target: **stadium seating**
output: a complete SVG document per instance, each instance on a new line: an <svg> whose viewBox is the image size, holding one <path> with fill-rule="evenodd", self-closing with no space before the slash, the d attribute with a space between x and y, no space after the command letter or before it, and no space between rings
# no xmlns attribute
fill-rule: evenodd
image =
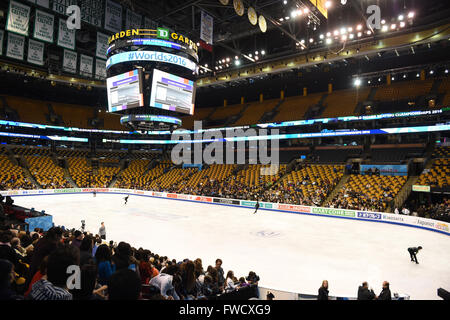
<svg viewBox="0 0 450 320"><path fill-rule="evenodd" d="M336 91L332 93L327 96L323 103L326 108L321 114L321 118L329 118L354 115L355 107L356 109L357 104L366 100L367 100L370 90L370 88L364 87L366 88L348 90Z"/></svg>
<svg viewBox="0 0 450 320"><path fill-rule="evenodd" d="M413 99L417 97L429 94L431 90L434 80L430 79L431 80L418 80L403 82L395 82L388 86L382 86L378 87L375 95L374 100L383 101L397 101L407 99Z"/></svg>
<svg viewBox="0 0 450 320"><path fill-rule="evenodd" d="M343 175L344 170L344 166L340 165L307 165L301 164L297 170L291 172L284 177L281 182L285 199L289 203L296 203L308 205L320 205L339 182Z"/></svg>
<svg viewBox="0 0 450 320"><path fill-rule="evenodd" d="M270 100L262 102L263 103L257 102L251 103L245 110L242 115L233 125L238 126L254 124L258 123L265 113L273 110L279 101L278 98L274 100Z"/></svg>
<svg viewBox="0 0 450 320"><path fill-rule="evenodd" d="M31 189L35 186L24 176L23 169L19 166L12 163L5 154L0 154L0 190L19 189Z"/></svg>
<svg viewBox="0 0 450 320"><path fill-rule="evenodd" d="M147 189L150 187L149 182L153 179L149 176L144 174L151 160L133 160L125 170L121 174L117 181L115 187L130 189Z"/></svg>
<svg viewBox="0 0 450 320"><path fill-rule="evenodd" d="M315 105L319 102L323 95L323 92L318 94L312 94L307 96L293 97L286 98L280 107L277 114L271 122L279 122L286 121L303 119L306 112L311 106Z"/></svg>
<svg viewBox="0 0 450 320"><path fill-rule="evenodd" d="M72 186L69 183L65 178L63 169L55 165L50 157L46 156L24 156L29 166L29 170L37 182L42 188L46 189L67 188Z"/></svg>
<svg viewBox="0 0 450 320"><path fill-rule="evenodd" d="M350 209L355 209L379 211L383 212L387 209L389 204L397 195L407 181L407 176L388 176L366 175L351 175L350 178L333 200L332 203L335 207Z"/></svg>
<svg viewBox="0 0 450 320"><path fill-rule="evenodd" d="M448 188L450 185L450 147L437 147L433 153L432 157L435 158L431 167L429 170L425 170L420 176L416 184L421 185L425 185L430 186L433 188Z"/></svg>

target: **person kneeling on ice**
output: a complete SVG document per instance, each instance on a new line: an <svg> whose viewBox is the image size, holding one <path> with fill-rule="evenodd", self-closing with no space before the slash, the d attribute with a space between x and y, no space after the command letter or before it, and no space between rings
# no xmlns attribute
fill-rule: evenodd
<svg viewBox="0 0 450 320"><path fill-rule="evenodd" d="M408 253L409 251L410 257L412 262L416 262L416 264L419 264L417 260L416 254L423 248L420 246L417 247L414 247L408 248Z"/></svg>

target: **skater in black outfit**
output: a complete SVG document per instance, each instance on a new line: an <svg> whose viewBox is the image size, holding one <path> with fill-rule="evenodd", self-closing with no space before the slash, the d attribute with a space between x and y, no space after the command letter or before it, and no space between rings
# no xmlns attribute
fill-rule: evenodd
<svg viewBox="0 0 450 320"><path fill-rule="evenodd" d="M418 247L414 247L408 248L408 253L409 251L410 257L412 262L416 262L416 264L419 264L417 260L416 254L423 248L420 246Z"/></svg>
<svg viewBox="0 0 450 320"><path fill-rule="evenodd" d="M258 210L260 206L258 199L257 202L255 206L255 211L254 213L255 215Z"/></svg>
<svg viewBox="0 0 450 320"><path fill-rule="evenodd" d="M124 205L126 205L129 197L129 195L128 195L124 198L125 202Z"/></svg>
<svg viewBox="0 0 450 320"><path fill-rule="evenodd" d="M94 191L93 193L93 197L96 197L96 192Z"/></svg>

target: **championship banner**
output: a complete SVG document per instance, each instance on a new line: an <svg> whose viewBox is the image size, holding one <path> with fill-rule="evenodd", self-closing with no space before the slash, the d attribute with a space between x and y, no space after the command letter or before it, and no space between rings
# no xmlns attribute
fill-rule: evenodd
<svg viewBox="0 0 450 320"><path fill-rule="evenodd" d="M54 33L54 16L45 12L36 9L35 22L34 33L33 37L36 39L42 40L46 42L53 43L54 39L53 35Z"/></svg>
<svg viewBox="0 0 450 320"><path fill-rule="evenodd" d="M201 19L201 23L200 38L206 42L208 44L213 44L213 18L209 15L203 11L202 10Z"/></svg>
<svg viewBox="0 0 450 320"><path fill-rule="evenodd" d="M107 79L105 78L107 77L106 70L106 60L96 59L95 72L95 78L101 80Z"/></svg>
<svg viewBox="0 0 450 320"><path fill-rule="evenodd" d="M23 60L24 53L25 37L11 33L8 33L8 37L7 50L6 56L12 58L20 60Z"/></svg>
<svg viewBox="0 0 450 320"><path fill-rule="evenodd" d="M49 0L28 0L28 2L30 2L39 6L46 7L44 8L49 8Z"/></svg>
<svg viewBox="0 0 450 320"><path fill-rule="evenodd" d="M109 0L106 0L105 9L105 23L104 27L105 29L115 33L120 32L122 29L122 7L121 5Z"/></svg>
<svg viewBox="0 0 450 320"><path fill-rule="evenodd" d="M3 47L4 31L2 30L0 30L0 55L4 54L3 53Z"/></svg>
<svg viewBox="0 0 450 320"><path fill-rule="evenodd" d="M103 1L95 0L82 0L80 1L81 7L81 20L85 22L98 27L102 27L104 11Z"/></svg>
<svg viewBox="0 0 450 320"><path fill-rule="evenodd" d="M84 76L92 77L93 69L93 57L91 57L81 54L80 59L80 74Z"/></svg>
<svg viewBox="0 0 450 320"><path fill-rule="evenodd" d="M60 14L65 15L67 16L66 12L68 7L72 5L78 5L78 1L76 0L53 0L53 8L52 6L53 11L54 11Z"/></svg>
<svg viewBox="0 0 450 320"><path fill-rule="evenodd" d="M75 50L75 34L76 30L75 29L71 30L67 28L67 25L66 20L60 18L59 20L58 37L57 45L69 49Z"/></svg>
<svg viewBox="0 0 450 320"><path fill-rule="evenodd" d="M128 9L127 8L126 17L125 29L129 30L132 29L138 29L142 27L142 15L136 13Z"/></svg>
<svg viewBox="0 0 450 320"><path fill-rule="evenodd" d="M97 43L96 56L103 59L106 59L107 52L108 46L108 40L109 36L105 34L98 32L97 33Z"/></svg>
<svg viewBox="0 0 450 320"><path fill-rule="evenodd" d="M63 70L67 72L74 73L76 73L77 67L77 57L78 57L77 53L69 50L64 49L63 66Z"/></svg>
<svg viewBox="0 0 450 320"><path fill-rule="evenodd" d="M6 30L22 35L28 36L29 25L30 21L30 17L31 7L27 6L15 1L10 1L10 3L7 20L6 26Z"/></svg>
<svg viewBox="0 0 450 320"><path fill-rule="evenodd" d="M144 29L150 29L154 28L155 24L150 18L146 17L144 17Z"/></svg>
<svg viewBox="0 0 450 320"><path fill-rule="evenodd" d="M30 39L29 38L28 55L27 61L30 63L42 66L43 64L44 66L44 43Z"/></svg>

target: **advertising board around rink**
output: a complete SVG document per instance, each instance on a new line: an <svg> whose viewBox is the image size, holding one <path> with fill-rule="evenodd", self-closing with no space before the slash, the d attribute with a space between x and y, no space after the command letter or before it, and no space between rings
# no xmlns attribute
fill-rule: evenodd
<svg viewBox="0 0 450 320"><path fill-rule="evenodd" d="M260 209L271 211L299 214L312 214L318 216L330 217L372 222L387 223L416 228L423 229L440 233L450 236L450 228L448 223L441 221L413 216L409 216L397 214L340 209L336 208L311 207L309 206L275 203L260 202ZM16 190L0 191L1 196L32 196L66 194L99 193L124 194L151 197L182 201L188 201L221 205L225 205L233 207L252 208L256 205L256 201L251 201L234 199L172 193L130 189L110 188L71 188L67 189L51 189L29 190Z"/></svg>

